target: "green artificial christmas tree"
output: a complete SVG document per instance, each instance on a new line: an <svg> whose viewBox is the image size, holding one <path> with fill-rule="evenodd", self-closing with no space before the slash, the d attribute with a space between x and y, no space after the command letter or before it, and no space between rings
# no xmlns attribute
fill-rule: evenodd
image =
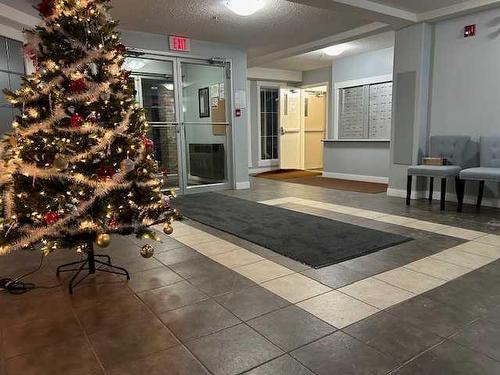
<svg viewBox="0 0 500 375"><path fill-rule="evenodd" d="M14 92L6 92L9 101L22 112L13 124L13 131L5 136L0 147L0 184L2 219L0 230L0 255L21 249L40 249L47 254L58 248L71 248L93 255L93 243L105 248L109 243L111 234L129 235L133 233L142 238L157 238L152 225L163 223L165 233L170 234L176 213L170 206L173 191L162 192L158 166L153 155L153 142L147 138L148 126L145 115L135 101L133 91L128 86L128 73L121 69L126 51L116 30L117 22L110 19L108 0L45 0L37 7L44 21L33 30L26 32L25 52L33 59L36 70L34 74L24 78L22 87ZM151 256L151 246L145 245L143 256Z"/></svg>

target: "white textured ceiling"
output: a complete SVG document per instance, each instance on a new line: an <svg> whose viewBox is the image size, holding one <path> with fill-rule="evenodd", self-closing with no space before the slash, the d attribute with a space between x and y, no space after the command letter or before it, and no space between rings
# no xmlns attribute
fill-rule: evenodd
<svg viewBox="0 0 500 375"><path fill-rule="evenodd" d="M341 58L385 48L389 48L394 46L394 32L391 31L357 40L347 43L350 49L335 58L327 55L321 50L316 51L287 58L274 61L263 65L263 67L269 68L302 71L312 70L330 66L335 59Z"/></svg>
<svg viewBox="0 0 500 375"><path fill-rule="evenodd" d="M143 0L139 5L137 0L115 0L111 2L114 7L112 12L115 17L120 20L120 27L124 29L163 34L176 34L185 35L196 39L212 41L237 45L247 48L249 57L252 58L312 41L342 32L370 23L369 19L365 20L352 13L340 13L289 2L285 0L267 0L264 8L250 17L241 17L234 14L225 7L222 0Z"/></svg>
<svg viewBox="0 0 500 375"><path fill-rule="evenodd" d="M470 0L371 0L371 1L393 7L413 12L418 13L426 12L450 6L466 2Z"/></svg>

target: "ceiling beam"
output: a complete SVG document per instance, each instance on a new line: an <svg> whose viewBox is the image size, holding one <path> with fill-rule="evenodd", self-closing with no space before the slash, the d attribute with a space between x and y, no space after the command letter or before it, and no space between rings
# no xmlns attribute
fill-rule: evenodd
<svg viewBox="0 0 500 375"><path fill-rule="evenodd" d="M378 22L376 22L331 36L289 48L251 59L247 62L249 67L255 67L276 60L303 54L325 48L337 44L349 42L358 39L381 33L382 32L392 30L389 25Z"/></svg>
<svg viewBox="0 0 500 375"><path fill-rule="evenodd" d="M416 13L385 5L368 0L287 0L289 1L302 4L334 11L354 13L360 17L375 22L380 22L385 23L395 28L400 28L409 25L418 21Z"/></svg>
<svg viewBox="0 0 500 375"><path fill-rule="evenodd" d="M500 0L470 0L461 3L427 12L418 14L418 22L433 22L474 12L500 7Z"/></svg>
<svg viewBox="0 0 500 375"><path fill-rule="evenodd" d="M0 3L0 13L1 17L10 21L23 27L33 27L37 25L40 21L40 19L36 17L30 15L17 9L7 5Z"/></svg>

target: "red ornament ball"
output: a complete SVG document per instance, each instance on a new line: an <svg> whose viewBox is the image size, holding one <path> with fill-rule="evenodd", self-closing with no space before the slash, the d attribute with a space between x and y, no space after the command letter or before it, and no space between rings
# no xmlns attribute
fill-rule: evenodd
<svg viewBox="0 0 500 375"><path fill-rule="evenodd" d="M47 212L44 216L44 220L46 224L51 225L57 222L60 218L60 217L59 213L54 211L49 211L51 212Z"/></svg>
<svg viewBox="0 0 500 375"><path fill-rule="evenodd" d="M100 180L107 180L112 178L116 173L115 169L113 167L109 166L100 166L96 172Z"/></svg>
<svg viewBox="0 0 500 375"><path fill-rule="evenodd" d="M108 228L112 230L114 230L118 229L119 223L117 218L116 217L112 217L114 218L109 219L107 223Z"/></svg>
<svg viewBox="0 0 500 375"><path fill-rule="evenodd" d="M127 51L127 50L126 46L122 44L118 44L115 49L116 49L117 52L121 54L125 54Z"/></svg>
<svg viewBox="0 0 500 375"><path fill-rule="evenodd" d="M71 127L79 127L81 126L83 122L83 118L80 115L76 114L70 117L70 123Z"/></svg>
<svg viewBox="0 0 500 375"><path fill-rule="evenodd" d="M153 148L154 144L154 142L150 139L144 136L142 136L142 140L144 145L148 150Z"/></svg>
<svg viewBox="0 0 500 375"><path fill-rule="evenodd" d="M50 17L54 14L55 8L55 0L43 0L37 7L38 10L42 16L46 17Z"/></svg>
<svg viewBox="0 0 500 375"><path fill-rule="evenodd" d="M87 85L84 79L82 78L79 79L71 81L68 87L69 91L73 93L79 93L83 92L87 90Z"/></svg>

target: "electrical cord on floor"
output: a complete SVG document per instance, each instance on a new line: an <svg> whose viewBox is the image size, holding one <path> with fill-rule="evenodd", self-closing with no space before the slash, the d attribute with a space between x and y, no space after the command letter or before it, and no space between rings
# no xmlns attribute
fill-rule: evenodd
<svg viewBox="0 0 500 375"><path fill-rule="evenodd" d="M42 253L39 266L35 269L27 273L16 278L0 278L0 291L4 291L8 293L17 295L22 294L34 289L49 289L58 287L63 284L47 287L45 286L37 286L33 283L29 283L21 281L23 279L39 271L42 267L45 256Z"/></svg>

